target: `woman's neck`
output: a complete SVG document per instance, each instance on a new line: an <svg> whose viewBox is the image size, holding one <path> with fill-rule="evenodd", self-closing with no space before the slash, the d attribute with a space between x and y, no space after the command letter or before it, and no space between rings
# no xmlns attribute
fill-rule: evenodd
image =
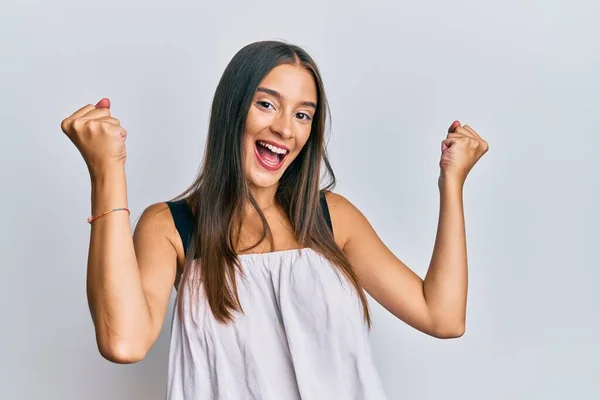
<svg viewBox="0 0 600 400"><path fill-rule="evenodd" d="M261 210L265 211L275 205L275 197L277 189L277 185L266 188L259 188L250 186L250 191L253 197ZM249 210L253 210L252 205L248 204Z"/></svg>

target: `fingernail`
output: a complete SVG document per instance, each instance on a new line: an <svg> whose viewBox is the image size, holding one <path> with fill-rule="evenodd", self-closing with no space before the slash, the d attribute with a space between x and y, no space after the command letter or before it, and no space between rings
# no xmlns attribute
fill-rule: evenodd
<svg viewBox="0 0 600 400"><path fill-rule="evenodd" d="M451 124L451 125L447 132L451 133L455 131L454 130L458 127L462 125L461 124L460 121L456 120Z"/></svg>
<svg viewBox="0 0 600 400"><path fill-rule="evenodd" d="M104 108L110 108L110 99L105 97L104 96L96 105L96 107L102 107L101 103L105 103Z"/></svg>

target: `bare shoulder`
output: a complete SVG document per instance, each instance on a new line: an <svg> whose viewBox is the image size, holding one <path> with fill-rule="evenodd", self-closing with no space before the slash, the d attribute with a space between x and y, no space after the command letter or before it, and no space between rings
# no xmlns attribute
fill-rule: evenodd
<svg viewBox="0 0 600 400"><path fill-rule="evenodd" d="M149 205L142 213L136 225L134 235L134 242L138 245L137 248L143 248L152 244L164 247L168 251L174 251L177 255L178 260L183 257L183 245L180 237L177 231L170 208L165 201Z"/></svg>
<svg viewBox="0 0 600 400"><path fill-rule="evenodd" d="M327 192L325 195L329 209L336 241L341 248L344 248L353 234L355 232L359 229L366 227L369 223L359 209L350 202L347 198L340 194L332 192Z"/></svg>
<svg viewBox="0 0 600 400"><path fill-rule="evenodd" d="M141 230L156 229L165 232L175 228L174 222L169 207L166 202L160 202L158 203L152 204L145 208L140 217L136 225L136 230Z"/></svg>

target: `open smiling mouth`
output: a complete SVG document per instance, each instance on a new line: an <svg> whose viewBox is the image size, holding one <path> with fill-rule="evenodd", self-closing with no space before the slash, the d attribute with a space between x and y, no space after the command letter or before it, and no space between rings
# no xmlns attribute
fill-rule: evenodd
<svg viewBox="0 0 600 400"><path fill-rule="evenodd" d="M260 140L255 143L255 153L260 164L265 168L271 171L275 171L279 169L283 164L286 158L289 153L289 150L282 148L270 143Z"/></svg>

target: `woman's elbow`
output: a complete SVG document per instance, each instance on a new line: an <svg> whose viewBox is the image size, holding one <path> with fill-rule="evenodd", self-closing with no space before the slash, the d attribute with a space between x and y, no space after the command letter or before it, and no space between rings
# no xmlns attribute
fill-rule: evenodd
<svg viewBox="0 0 600 400"><path fill-rule="evenodd" d="M111 362L119 364L131 364L136 363L144 359L148 352L148 350L142 346L133 344L129 342L119 341L110 341L107 343L97 342L98 349L102 357Z"/></svg>
<svg viewBox="0 0 600 400"><path fill-rule="evenodd" d="M465 329L457 329L455 330L451 330L438 332L435 336L436 338L443 339L454 339L459 338L463 336L465 332Z"/></svg>
<svg viewBox="0 0 600 400"><path fill-rule="evenodd" d="M452 325L449 324L437 326L431 330L430 335L436 338L441 339L454 339L462 337L465 333L466 327L464 322L460 322Z"/></svg>

